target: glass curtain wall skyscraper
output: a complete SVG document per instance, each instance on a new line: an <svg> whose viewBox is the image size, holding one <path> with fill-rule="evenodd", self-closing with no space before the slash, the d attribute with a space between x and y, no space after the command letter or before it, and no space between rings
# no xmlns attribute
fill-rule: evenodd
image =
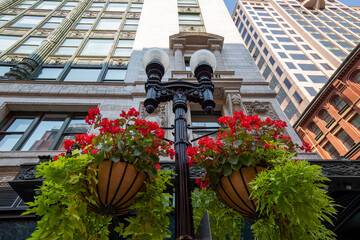
<svg viewBox="0 0 360 240"><path fill-rule="evenodd" d="M277 100L288 119L293 124L334 71L360 41L360 12L356 9L351 8L335 0L329 1L316 1L272 0L259 1L239 0L235 7L232 16L234 22L249 51L266 81L269 82L269 87L277 92Z"/></svg>

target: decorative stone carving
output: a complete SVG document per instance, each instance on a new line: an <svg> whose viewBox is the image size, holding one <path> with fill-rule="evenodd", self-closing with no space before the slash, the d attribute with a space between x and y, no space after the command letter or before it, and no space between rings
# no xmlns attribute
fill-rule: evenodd
<svg viewBox="0 0 360 240"><path fill-rule="evenodd" d="M134 12L129 12L131 13L127 13L127 18L140 18L140 14L142 13Z"/></svg>
<svg viewBox="0 0 360 240"><path fill-rule="evenodd" d="M32 34L34 36L41 36L45 37L49 36L49 34L54 30L50 29L39 29L35 30Z"/></svg>
<svg viewBox="0 0 360 240"><path fill-rule="evenodd" d="M16 14L16 15L20 14L23 10L19 9L6 9L8 10L4 11L4 13L11 14Z"/></svg>
<svg viewBox="0 0 360 240"><path fill-rule="evenodd" d="M200 13L200 8L188 7L178 7L178 12L194 13Z"/></svg>
<svg viewBox="0 0 360 240"><path fill-rule="evenodd" d="M119 38L124 39L135 39L136 33L137 32L121 32Z"/></svg>
<svg viewBox="0 0 360 240"><path fill-rule="evenodd" d="M360 176L360 162L356 161L327 161L309 161L310 163L318 165L322 167L322 172L327 176L348 176L346 177L353 176Z"/></svg>
<svg viewBox="0 0 360 240"><path fill-rule="evenodd" d="M244 111L243 105L242 102L241 96L238 92L237 94L228 94L226 97L226 104L229 111L229 114L232 115L236 111Z"/></svg>
<svg viewBox="0 0 360 240"><path fill-rule="evenodd" d="M45 16L50 12L52 11L50 10L35 9L31 9L27 11L26 14L29 15L34 15L38 16L40 15Z"/></svg>
<svg viewBox="0 0 360 240"><path fill-rule="evenodd" d="M114 38L116 34L116 31L109 31L99 30L97 31L92 31L91 35L89 36L92 38Z"/></svg>
<svg viewBox="0 0 360 240"><path fill-rule="evenodd" d="M279 117L278 117L270 103L266 103L258 101L255 101L251 103L244 103L247 113L247 114L252 115L258 115L258 117L264 120L267 118L275 119L279 119Z"/></svg>
<svg viewBox="0 0 360 240"><path fill-rule="evenodd" d="M71 30L68 35L70 37L78 37L82 38L85 37L85 36L87 32L88 31L73 30Z"/></svg>
<svg viewBox="0 0 360 240"><path fill-rule="evenodd" d="M46 62L46 63L54 65L62 65L66 64L66 62L70 59L67 57L51 57L47 59Z"/></svg>
<svg viewBox="0 0 360 240"><path fill-rule="evenodd" d="M28 32L28 30L26 29L22 29L6 28L2 28L1 31L1 33L8 35L19 36L21 36Z"/></svg>
<svg viewBox="0 0 360 240"><path fill-rule="evenodd" d="M239 94L231 94L230 97L231 95L230 100L231 98L231 103L237 105L241 105L242 103L241 95Z"/></svg>
<svg viewBox="0 0 360 240"><path fill-rule="evenodd" d="M12 63L16 63L21 61L24 57L25 56L17 55L10 55L6 56L3 56L0 60L3 62Z"/></svg>
<svg viewBox="0 0 360 240"><path fill-rule="evenodd" d="M143 3L143 0L134 0L131 2L136 3Z"/></svg>
<svg viewBox="0 0 360 240"><path fill-rule="evenodd" d="M53 16L64 17L66 17L69 13L71 11L55 11L53 14Z"/></svg>
<svg viewBox="0 0 360 240"><path fill-rule="evenodd" d="M110 60L110 64L113 65L117 66L126 67L129 63L129 58L113 58Z"/></svg>
<svg viewBox="0 0 360 240"><path fill-rule="evenodd" d="M95 17L99 14L98 13L97 11L93 12L91 11L87 11L83 13L83 17Z"/></svg>
<svg viewBox="0 0 360 240"><path fill-rule="evenodd" d="M180 25L180 32L205 32L205 27L203 26L190 26Z"/></svg>
<svg viewBox="0 0 360 240"><path fill-rule="evenodd" d="M22 169L21 171L15 179L16 180L31 180L36 179L36 166L32 166L32 167Z"/></svg>
<svg viewBox="0 0 360 240"><path fill-rule="evenodd" d="M141 103L140 108L140 118L142 118L148 121L157 122L160 127L165 127L167 123L167 113L167 104L160 104L155 111L151 114L147 113L143 103Z"/></svg>

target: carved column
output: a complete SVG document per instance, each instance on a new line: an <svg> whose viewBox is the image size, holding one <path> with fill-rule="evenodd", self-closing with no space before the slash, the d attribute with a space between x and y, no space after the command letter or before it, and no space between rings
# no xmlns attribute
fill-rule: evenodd
<svg viewBox="0 0 360 240"><path fill-rule="evenodd" d="M175 70L180 71L184 71L185 69L184 54L183 56L184 46L183 44L174 44L173 48L175 61Z"/></svg>
<svg viewBox="0 0 360 240"><path fill-rule="evenodd" d="M228 93L226 97L226 102L227 108L229 112L229 116L232 116L235 111L244 111L244 108L242 102L241 95L238 93Z"/></svg>
<svg viewBox="0 0 360 240"><path fill-rule="evenodd" d="M31 75L37 67L41 65L45 59L60 40L64 38L70 30L73 24L81 15L86 8L88 4L92 3L92 0L80 0L78 4L65 18L61 23L59 27L52 32L40 45L35 51L25 58L14 67L10 71L5 74L5 78L9 79L20 80L25 80L29 79Z"/></svg>
<svg viewBox="0 0 360 240"><path fill-rule="evenodd" d="M212 44L211 46L211 50L214 54L216 58L217 65L216 70L219 71L226 70L222 55L221 54L221 49L222 49L221 45L217 44Z"/></svg>
<svg viewBox="0 0 360 240"><path fill-rule="evenodd" d="M4 0L0 1L0 12L2 12L14 4L20 1L18 0Z"/></svg>

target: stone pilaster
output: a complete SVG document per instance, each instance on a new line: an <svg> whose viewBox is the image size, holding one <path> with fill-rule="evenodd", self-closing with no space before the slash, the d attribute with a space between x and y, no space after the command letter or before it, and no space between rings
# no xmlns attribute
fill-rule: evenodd
<svg viewBox="0 0 360 240"><path fill-rule="evenodd" d="M80 0L78 4L65 18L61 23L58 28L53 31L40 45L35 51L25 58L14 67L10 71L5 74L5 79L24 80L28 80L35 69L43 63L45 59L53 49L58 42L64 38L70 30L75 21L78 19L86 8L88 4L92 2L92 0Z"/></svg>
<svg viewBox="0 0 360 240"><path fill-rule="evenodd" d="M218 44L212 44L211 46L211 50L214 54L216 58L217 64L216 70L221 71L222 71L226 70L222 55L221 56L221 52L222 46Z"/></svg>
<svg viewBox="0 0 360 240"><path fill-rule="evenodd" d="M175 66L175 70L180 71L184 71L185 69L184 55L183 54L184 48L183 44L174 44L173 48L174 54Z"/></svg>
<svg viewBox="0 0 360 240"><path fill-rule="evenodd" d="M11 6L18 2L20 2L20 0L4 0L0 1L0 13L2 12Z"/></svg>

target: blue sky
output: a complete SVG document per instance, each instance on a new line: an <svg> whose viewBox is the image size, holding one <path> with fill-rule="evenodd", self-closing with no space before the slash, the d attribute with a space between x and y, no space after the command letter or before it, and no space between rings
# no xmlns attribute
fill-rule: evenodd
<svg viewBox="0 0 360 240"><path fill-rule="evenodd" d="M360 6L360 0L338 0L341 2L345 4L345 5L352 6ZM230 13L231 15L233 10L233 9L237 1L238 0L224 0L225 3Z"/></svg>

